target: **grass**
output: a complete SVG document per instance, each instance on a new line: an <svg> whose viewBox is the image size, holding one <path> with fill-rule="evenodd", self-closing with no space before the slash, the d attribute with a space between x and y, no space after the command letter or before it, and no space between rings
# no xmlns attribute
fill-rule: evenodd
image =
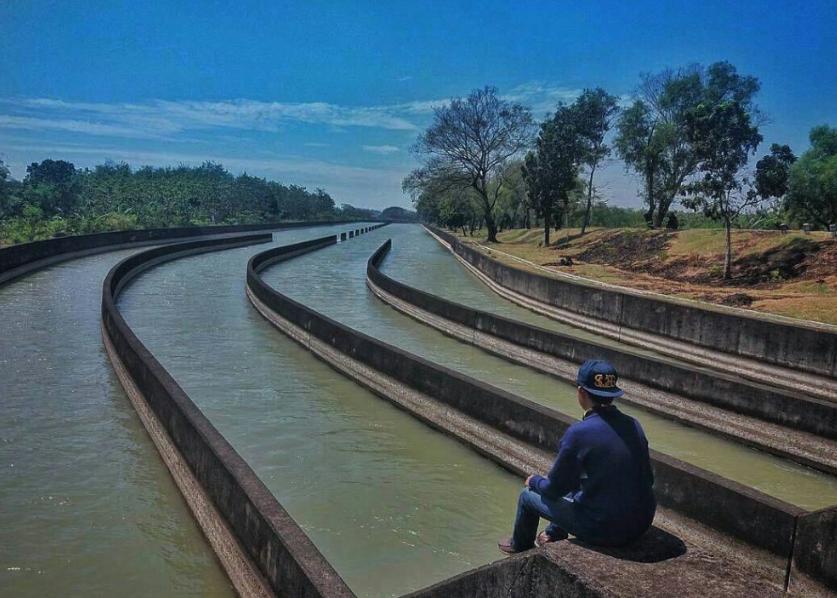
<svg viewBox="0 0 837 598"><path fill-rule="evenodd" d="M837 243L832 242L828 232L806 234L799 232L782 234L777 231L733 231L733 245L734 259L758 259L761 254L796 243L801 239L822 242L820 252L801 276L785 280L768 272L765 280L753 284L743 279L726 282L721 279L725 238L723 229L690 229L669 234L668 242L662 251L636 256L637 262L618 267L612 263L584 262L577 257L601 243L607 243L616 248L608 252L619 254L619 246L611 243L627 231L632 235L660 235L664 232L641 229L609 229L593 228L581 238L579 229L562 230L551 234L552 246L543 247L543 229L519 229L499 233L497 245L485 243L484 237L459 237L467 242L483 244L497 260L543 274L541 266L559 273L563 272L611 284L712 303L722 303L732 295L745 294L752 298L750 309L801 319L837 324L837 269L833 265L837 259ZM574 262L572 268L552 265L568 255ZM530 267L499 252L501 251L532 263ZM668 276L666 267L670 264L676 266Z"/></svg>

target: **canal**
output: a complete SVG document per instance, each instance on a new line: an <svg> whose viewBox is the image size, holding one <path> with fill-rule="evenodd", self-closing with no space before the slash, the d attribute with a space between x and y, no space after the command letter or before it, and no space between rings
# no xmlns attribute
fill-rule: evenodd
<svg viewBox="0 0 837 598"><path fill-rule="evenodd" d="M491 292L462 266L450 253L420 227L412 225L392 225L373 232L344 247L335 247L266 269L263 276L266 281L290 296L350 326L411 352L567 414L580 417L574 386L529 368L509 362L470 345L451 338L398 312L375 297L365 286L365 268L367 259L384 240L393 238L393 249L381 267L388 275L413 286L477 308L542 325L551 322L553 330L557 324L519 307ZM642 421L653 448L801 507L814 509L837 504L837 478L639 409L623 406L624 410Z"/></svg>
<svg viewBox="0 0 837 598"><path fill-rule="evenodd" d="M0 287L0 480L0 596L99 595L171 596L176 595L229 596L234 592L116 378L102 344L100 324L101 281L113 265L136 250L102 253L41 270Z"/></svg>
<svg viewBox="0 0 837 598"><path fill-rule="evenodd" d="M135 332L250 465L356 593L363 595L398 595L502 557L496 547L497 538L509 533L521 481L443 434L434 431L331 369L270 325L251 306L244 293L245 266L251 254L268 247L263 245L189 257L168 263L142 274L121 296L120 307ZM365 247L368 234L313 255L295 293L308 301L310 294L325 293L325 303L343 303L353 288L342 281L364 275L362 271L341 273L336 281L328 281L319 270L332 272L340 255L354 247ZM286 244L346 229L338 227L277 232L275 244Z"/></svg>

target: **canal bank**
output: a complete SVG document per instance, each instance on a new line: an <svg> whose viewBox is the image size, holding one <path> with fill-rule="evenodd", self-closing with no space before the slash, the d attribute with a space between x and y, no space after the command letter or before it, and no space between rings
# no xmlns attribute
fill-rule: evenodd
<svg viewBox="0 0 837 598"><path fill-rule="evenodd" d="M499 304L507 303L474 280L452 256L418 226L392 224L340 249L330 248L267 269L263 274L265 281L278 289L287 290L289 296L341 322L410 352L571 416L578 417L574 386L492 355L453 339L398 312L378 300L365 286L366 260L388 237L395 239L399 247L383 270L414 286L443 289L445 293L466 293L472 288L482 294L473 304L485 309L489 301ZM633 408L625 408L642 421L653 447L662 452L802 507L813 509L837 504L837 478L688 426ZM340 296L339 302L329 299ZM512 305L512 309L526 311Z"/></svg>
<svg viewBox="0 0 837 598"><path fill-rule="evenodd" d="M620 384L626 391L621 404L641 407L645 411L693 426L833 475L837 472L837 445L833 439L837 431L837 409L832 403L795 394L660 356L654 357L609 343L592 341L470 307L408 285L384 274L380 269L386 262L392 243L388 240L375 253L367 264L367 284L376 296L399 311L450 336L508 360L545 373L573 384L580 364L592 355L610 361L620 373Z"/></svg>
<svg viewBox="0 0 837 598"><path fill-rule="evenodd" d="M444 436L436 433L352 383L276 332L251 308L243 294L244 267L254 248L244 248L180 259L145 272L126 289L119 304L134 331L269 488L355 592L365 595L393 595L420 588L498 558L495 539L509 531L520 480ZM276 235L278 245L307 237ZM363 241L363 236L336 247L344 249ZM309 236L319 236L329 231L317 229ZM343 300L339 291L330 299ZM477 503L482 506L476 511L468 506Z"/></svg>
<svg viewBox="0 0 837 598"><path fill-rule="evenodd" d="M692 595L703 591L698 579L715 587L716 593L734 595L740 592L768 595L787 589L789 580L795 593L806 586L807 574L832 585L834 570L833 556L819 547L834 541L828 520L835 512L807 513L788 504L652 451L657 477L657 497L665 508L658 511L657 523L674 534L675 543L648 539L669 533L656 529L620 555L604 552L613 558L592 557L596 565L581 575L571 563L552 561L563 580L554 591L582 590L582 594L598 595L597 588L609 595L636 595L640 593ZM390 401L521 475L547 468L555 441L573 420L446 368L432 363L337 322L268 286L259 272L279 254L291 255L291 247L261 252L248 262L247 293L257 310L275 326L341 372ZM500 591L496 571L506 571L506 562L464 576L490 583L494 592ZM637 575L625 561L660 562ZM458 595L463 592L458 579L451 580ZM673 551L658 554L667 545ZM556 544L559 553L567 543ZM523 583L533 580L526 572ZM708 561L699 554L708 551ZM552 559L554 550L546 550Z"/></svg>

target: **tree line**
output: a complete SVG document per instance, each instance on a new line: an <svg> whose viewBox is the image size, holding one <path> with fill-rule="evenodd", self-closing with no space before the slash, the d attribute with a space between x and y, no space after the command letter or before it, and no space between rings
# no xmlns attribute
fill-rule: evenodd
<svg viewBox="0 0 837 598"><path fill-rule="evenodd" d="M762 139L760 128L766 118L754 102L761 85L756 77L742 74L729 62L717 62L708 66L695 65L643 75L634 96L626 102L600 88L585 89L573 103L559 103L543 122L536 123L526 106L502 98L495 88L486 86L435 110L433 122L412 147L422 164L405 178L402 186L411 196L421 219L471 233L485 225L488 240L495 243L499 228L543 226L545 246L550 244L550 229L578 225L583 233L598 221L636 221L636 215L606 205L597 190L595 177L603 162L613 155L623 162L626 170L639 176L645 208L638 223L653 228L678 227L675 202L726 229L725 278L731 275L731 229L743 222L765 226L787 222L824 228L837 222L837 129L824 124L810 131L811 147L798 159L787 145L775 144L752 166Z"/></svg>
<svg viewBox="0 0 837 598"><path fill-rule="evenodd" d="M48 159L28 165L23 181L13 180L4 164L0 160L0 240L10 243L30 241L62 234L73 234L125 229L214 224L230 224L272 222L283 220L370 219L381 217L381 212L344 204L336 208L333 198L322 189L309 190L298 185L289 185L244 174L234 176L219 163L208 162L196 167L183 166L158 168L149 166L135 169L124 163L106 163L90 169L78 169L68 161Z"/></svg>

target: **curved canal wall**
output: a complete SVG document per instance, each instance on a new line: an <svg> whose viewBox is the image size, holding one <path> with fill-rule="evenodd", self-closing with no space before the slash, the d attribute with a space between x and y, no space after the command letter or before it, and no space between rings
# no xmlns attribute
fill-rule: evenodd
<svg viewBox="0 0 837 598"><path fill-rule="evenodd" d="M652 389L675 394L737 413L741 413L790 428L837 440L837 403L793 394L721 373L632 352L538 327L459 304L394 280L380 271L380 265L392 246L388 239L369 260L367 267L367 281L374 292L385 301L397 304L404 301L411 315L460 339L507 358L551 374L556 374L556 360L577 364L593 356L609 360L626 377ZM781 447L761 446L766 449L833 473L833 469L816 460L781 452ZM660 399L657 410L652 400L640 404L663 415L669 415L662 409L664 401ZM574 368L561 367L560 376L574 382ZM683 420L699 426L699 421ZM726 435L735 437L735 429ZM556 359L544 359L544 354Z"/></svg>
<svg viewBox="0 0 837 598"><path fill-rule="evenodd" d="M102 304L103 338L115 370L180 489L239 593L246 596L278 595L307 597L322 596L353 596L348 587L252 470L130 329L117 308L116 299L122 289L138 274L154 265L189 255L271 241L272 234L260 234L217 239L208 239L163 246L136 254L122 261L110 271L103 285ZM315 242L297 251L313 250L319 246ZM336 237L327 237L325 243L336 243Z"/></svg>
<svg viewBox="0 0 837 598"><path fill-rule="evenodd" d="M282 259L277 248L251 257L247 270L247 293L257 310L276 326L337 369L430 424L469 443L477 450L513 471L525 473L528 462L514 446L492 446L485 438L500 434L513 441L519 441L545 455L554 450L557 440L574 420L536 404L415 356L343 325L282 294L265 283L259 274L268 264ZM657 479L656 491L660 504L691 519L775 556L786 575L793 559L797 524L808 512L670 457L654 452L652 456ZM822 526L813 526L821 543L834 541L833 532ZM805 573L814 575L818 581L828 580L808 565ZM458 417L470 420L471 430L464 430L470 423L447 425ZM807 545L799 544L796 548L801 556ZM287 247L284 252L290 259L292 251ZM431 402L440 402L441 408L432 406Z"/></svg>
<svg viewBox="0 0 837 598"><path fill-rule="evenodd" d="M833 382L837 372L837 333L833 326L810 323L792 323L783 318L764 316L736 308L705 307L668 298L580 280L542 275L507 265L464 243L449 233L432 227L426 227L464 261L497 285L527 299L551 307L550 315L574 325L626 342L645 346L680 357L746 374L758 380L804 385L812 378L799 375L804 372L820 377L812 389L816 394L819 386L828 386L826 397L837 397L837 385Z"/></svg>
<svg viewBox="0 0 837 598"><path fill-rule="evenodd" d="M34 270L74 258L110 250L169 242L203 236L308 227L357 222L353 220L338 220L336 221L292 222L264 224L202 226L115 231L83 235L74 235L15 245L0 249L0 285Z"/></svg>

